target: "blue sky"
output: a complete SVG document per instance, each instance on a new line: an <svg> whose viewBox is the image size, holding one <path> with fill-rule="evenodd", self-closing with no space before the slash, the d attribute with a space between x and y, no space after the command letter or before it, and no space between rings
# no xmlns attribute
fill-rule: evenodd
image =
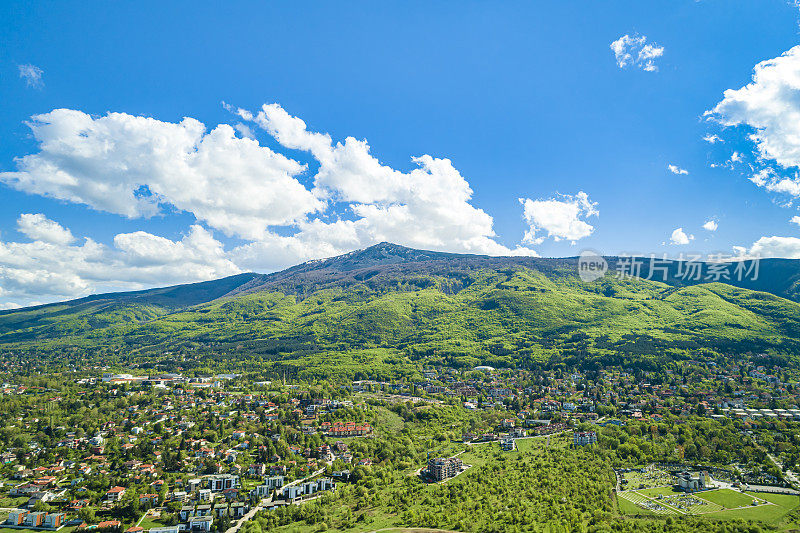
<svg viewBox="0 0 800 533"><path fill-rule="evenodd" d="M800 257L800 224L791 222L800 188L797 180L800 52L768 64L798 44L800 10L786 0L636 0L599 2L351 2L299 8L296 3L237 2L233 7L201 2L2 2L0 15L0 306L13 307L108 291L207 279L249 270L268 271L387 240L417 247L492 254L576 255L586 247L606 253L727 253ZM763 77L745 92L757 68ZM629 58L614 55L614 41ZM638 59L643 46L653 57Z"/></svg>

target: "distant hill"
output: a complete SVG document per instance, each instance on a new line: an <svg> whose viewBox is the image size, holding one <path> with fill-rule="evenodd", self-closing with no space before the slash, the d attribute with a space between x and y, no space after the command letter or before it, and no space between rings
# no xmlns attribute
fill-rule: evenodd
<svg viewBox="0 0 800 533"><path fill-rule="evenodd" d="M313 376L411 374L423 363L470 367L480 363L511 366L560 361L583 364L661 364L675 359L743 357L764 354L794 365L800 352L800 261L773 259L760 261L758 274L713 282L712 266L702 264L699 279L685 279L686 263L669 262L667 282L617 278L612 273L628 259L608 258L610 274L588 284L577 277L577 258L493 257L417 250L384 243L337 257L305 263L273 274L244 274L219 280L152 290L94 296L68 302L0 313L0 350L59 357L94 357L131 364L174 359L176 355L206 364L243 364Z"/></svg>

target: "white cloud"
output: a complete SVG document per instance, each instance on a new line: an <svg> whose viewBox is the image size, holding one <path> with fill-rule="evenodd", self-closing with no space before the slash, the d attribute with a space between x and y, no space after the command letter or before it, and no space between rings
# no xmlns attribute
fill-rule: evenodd
<svg viewBox="0 0 800 533"><path fill-rule="evenodd" d="M31 239L53 244L60 244L65 245L74 241L75 239L70 230L63 227L59 224L46 218L44 214L21 214L17 222L17 229L26 236Z"/></svg>
<svg viewBox="0 0 800 533"><path fill-rule="evenodd" d="M98 292L118 290L132 290L155 286L211 279L238 273L242 270L227 258L222 246L208 231L196 225L178 242L143 232L116 234L113 247L105 246L85 237L79 244L69 230L41 215L22 214L18 221L19 228L30 238L30 242L0 242L0 298L6 308L78 297Z"/></svg>
<svg viewBox="0 0 800 533"><path fill-rule="evenodd" d="M670 240L670 244L675 245L686 245L690 243L690 241L694 240L694 235L687 235L684 231L682 227L679 227L674 230L671 235Z"/></svg>
<svg viewBox="0 0 800 533"><path fill-rule="evenodd" d="M800 216L795 215L790 219L790 223L796 224L796 225L800 226Z"/></svg>
<svg viewBox="0 0 800 533"><path fill-rule="evenodd" d="M663 55L665 49L655 43L647 44L647 37L636 34L633 36L626 34L611 43L610 48L613 50L617 64L621 68L625 68L633 66L649 72L653 72L659 70L654 61Z"/></svg>
<svg viewBox="0 0 800 533"><path fill-rule="evenodd" d="M590 200L585 192L581 191L574 196L564 195L559 199L553 198L544 200L520 199L524 210L524 217L530 228L526 233L523 242L531 244L540 244L547 237L552 237L555 241L566 240L573 242L591 235L595 228L583 219L593 216L599 216L595 203ZM541 232L546 232L546 236L536 234Z"/></svg>
<svg viewBox="0 0 800 533"><path fill-rule="evenodd" d="M252 139L236 137L232 126L222 125L207 133L203 124L188 117L177 124L120 113L110 113L103 117L95 118L80 111L58 109L49 113L35 116L29 124L39 145L40 152L17 159L18 171L0 173L0 181L24 192L57 198L133 218L155 215L167 204L192 213L200 220L231 235L252 239L261 237L270 225L291 224L322 208L323 204L294 177L306 168L299 163L260 145Z"/></svg>
<svg viewBox="0 0 800 533"><path fill-rule="evenodd" d="M368 142L350 137L339 143L326 134L309 131L305 122L271 103L256 113L230 108L244 121L234 126L222 124L207 132L203 124L189 117L174 123L114 112L97 118L76 110L59 109L33 118L29 125L38 144L38 152L16 159L17 171L0 173L0 181L27 193L51 197L132 218L146 217L176 209L193 214L199 222L246 241L228 250L198 224L179 242L140 231L117 235L108 247L89 240L77 244L70 231L40 214L21 216L18 230L34 241L29 243L0 243L23 259L38 250L43 256L14 267L12 252L0 257L0 303L46 301L114 288L135 288L212 278L242 270L269 271L387 241L417 248L496 255L537 255L527 246L508 247L498 242L491 215L472 205L472 187L448 159L423 155L410 159L416 167L406 172L384 165L370 153ZM542 219L537 227L557 238L574 240L590 234L593 228L578 218L598 214L584 192L554 204L576 212L561 221ZM320 165L313 176L303 176L308 167L259 143L251 126L258 126L274 137L283 148L308 152Z"/></svg>
<svg viewBox="0 0 800 533"><path fill-rule="evenodd" d="M797 170L800 165L800 46L796 46L778 57L760 62L755 66L751 82L741 88L725 90L723 99L712 109L706 112L706 116L727 127L738 127L744 130L755 151L755 168L750 180L757 185L769 191L796 197L800 196L800 181ZM744 155L735 151L730 160L730 164L744 161Z"/></svg>
<svg viewBox="0 0 800 533"><path fill-rule="evenodd" d="M718 222L712 219L710 219L703 224L703 229L713 232L717 230L718 228Z"/></svg>
<svg viewBox="0 0 800 533"><path fill-rule="evenodd" d="M772 237L763 236L759 240L752 244L750 248L738 246L734 247L734 251L741 257L758 258L768 258L773 257L777 258L800 259L800 238L790 237L770 236Z"/></svg>
<svg viewBox="0 0 800 533"><path fill-rule="evenodd" d="M24 79L28 87L39 88L43 87L43 70L36 66L31 64L21 64L17 66L20 78Z"/></svg>
<svg viewBox="0 0 800 533"><path fill-rule="evenodd" d="M688 175L689 173L688 171L684 169L672 164L668 164L668 170L672 173L678 175Z"/></svg>
<svg viewBox="0 0 800 533"><path fill-rule="evenodd" d="M778 57L758 63L754 68L752 82L739 89L729 89L724 92L724 99L706 114L725 126L748 126L752 131L751 138L755 143L762 157L773 160L783 167L798 166L800 162L800 46L796 46Z"/></svg>
<svg viewBox="0 0 800 533"><path fill-rule="evenodd" d="M750 177L749 180L758 186L763 188L771 192L787 194L794 197L800 196L800 177L795 172L794 176L783 176L776 173L773 169L767 168L763 168Z"/></svg>
<svg viewBox="0 0 800 533"><path fill-rule="evenodd" d="M472 189L450 160L424 155L411 159L418 167L406 173L384 165L371 154L367 141L348 137L343 142L334 142L328 134L309 131L303 119L292 116L277 104L265 104L257 114L240 109L234 111L244 120L251 120L271 135L285 148L309 152L320 165L313 179L315 197L346 204L356 219L330 222L310 218L297 224L299 232L288 239L273 236L236 251L249 257L270 256L273 252L256 254L257 250L299 251L305 248L308 256L296 259L318 258L319 241L326 243L323 249L341 252L387 240L409 246L429 249L504 255L516 253L534 255L535 251L522 247L512 249L496 243L492 217L471 204Z"/></svg>
<svg viewBox="0 0 800 533"><path fill-rule="evenodd" d="M703 140L711 144L721 143L725 141L722 138L715 134L708 134L703 137Z"/></svg>

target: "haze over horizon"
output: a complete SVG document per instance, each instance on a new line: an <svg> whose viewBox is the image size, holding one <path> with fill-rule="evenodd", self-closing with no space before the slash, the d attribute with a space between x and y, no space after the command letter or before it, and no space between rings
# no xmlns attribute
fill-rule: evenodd
<svg viewBox="0 0 800 533"><path fill-rule="evenodd" d="M120 5L64 3L31 10L19 1L0 5L0 114L3 129L0 161L0 308L13 308L101 293L214 279L246 271L271 272L312 259L329 257L385 241L414 248L464 253L568 257L590 247L606 254L720 254L800 258L800 215L795 204L800 194L800 47L798 43L800 12L794 2L779 0L740 2L683 0L647 3L624 1L601 5L466 4L456 11L446 6L354 3L299 13L288 5L248 3L216 8L189 3Z"/></svg>

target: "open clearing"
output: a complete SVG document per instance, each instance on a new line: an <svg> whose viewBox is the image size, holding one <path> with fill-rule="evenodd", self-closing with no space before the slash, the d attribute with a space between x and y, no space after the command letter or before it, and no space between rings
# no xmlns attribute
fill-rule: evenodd
<svg viewBox="0 0 800 533"><path fill-rule="evenodd" d="M743 493L729 489L721 489L688 494L676 491L668 487L659 487L650 489L622 491L617 495L627 503L620 505L620 511L629 514L649 514L668 515L672 514L703 515L725 519L739 518L762 521L768 523L774 523L800 504L800 499L795 496L777 495L758 493ZM630 503L635 504L633 508Z"/></svg>

